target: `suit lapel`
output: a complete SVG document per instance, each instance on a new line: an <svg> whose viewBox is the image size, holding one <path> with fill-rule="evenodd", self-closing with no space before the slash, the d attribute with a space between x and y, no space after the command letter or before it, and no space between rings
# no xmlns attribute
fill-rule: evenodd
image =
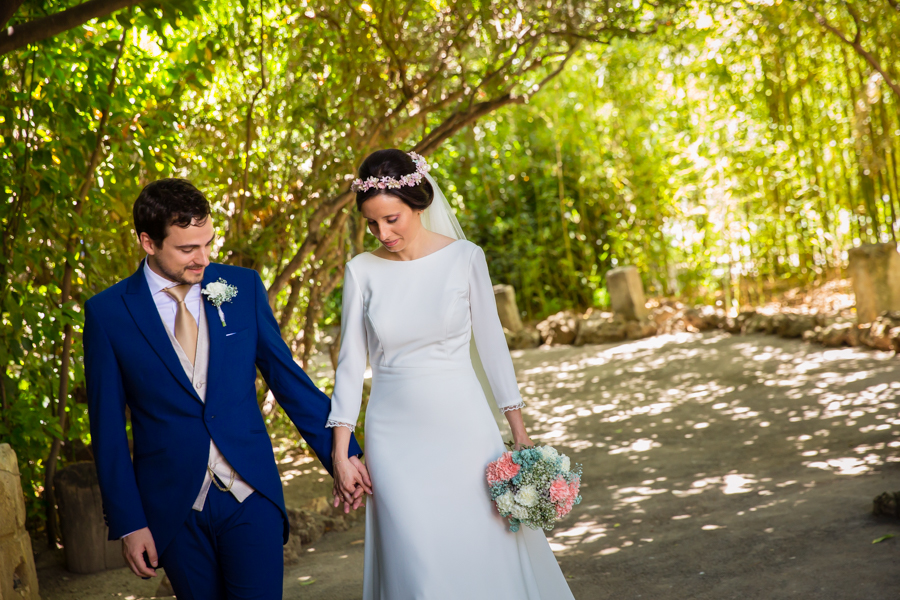
<svg viewBox="0 0 900 600"><path fill-rule="evenodd" d="M209 338L209 355L207 377L207 391L206 396L207 402L216 397L215 393L221 380L221 370L223 366L223 362L225 334L225 328L222 324L216 307L203 295L203 306L205 311ZM205 270L202 285L205 289L207 284L219 280L219 274L214 264L210 263ZM222 310L228 310L227 304Z"/></svg>
<svg viewBox="0 0 900 600"><path fill-rule="evenodd" d="M169 339L157 307L153 300L143 270L143 260L136 273L129 278L126 292L123 297L127 307L139 329L149 344L177 381L199 402L201 401L184 371L176 352Z"/></svg>

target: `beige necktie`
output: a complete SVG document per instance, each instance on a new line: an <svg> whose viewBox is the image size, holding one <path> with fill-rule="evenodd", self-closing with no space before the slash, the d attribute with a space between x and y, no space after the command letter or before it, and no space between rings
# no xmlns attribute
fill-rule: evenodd
<svg viewBox="0 0 900 600"><path fill-rule="evenodd" d="M192 285L190 284L185 284L163 289L163 291L177 301L178 305L176 314L174 335L192 364L194 364L196 352L198 335L198 327L195 319L188 309L184 300Z"/></svg>

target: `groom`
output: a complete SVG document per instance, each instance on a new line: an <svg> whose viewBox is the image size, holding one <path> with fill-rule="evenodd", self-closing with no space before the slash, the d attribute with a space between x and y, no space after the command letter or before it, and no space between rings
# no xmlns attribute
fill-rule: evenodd
<svg viewBox="0 0 900 600"><path fill-rule="evenodd" d="M258 368L272 392L327 470L332 473L332 430L325 427L330 403L294 361L270 308L264 287L257 271L209 262L214 236L209 204L201 192L184 179L165 179L146 185L133 206L134 227L147 256L133 275L91 298L85 305L84 348L92 442L110 539L123 538L124 557L137 576L152 577L158 564L164 568L179 600L233 598L281 599L283 566L282 546L289 534L281 482L267 431L257 403L256 378ZM371 487L356 441L351 440L349 462L356 467L360 492ZM131 409L132 459L126 428L126 406Z"/></svg>

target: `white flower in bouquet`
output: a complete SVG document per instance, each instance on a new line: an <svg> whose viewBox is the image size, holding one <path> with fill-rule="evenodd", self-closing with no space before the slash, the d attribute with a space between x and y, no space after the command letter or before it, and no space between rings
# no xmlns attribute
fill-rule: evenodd
<svg viewBox="0 0 900 600"><path fill-rule="evenodd" d="M525 520L528 516L528 512L527 508L517 504L515 504L511 512L512 517L521 520Z"/></svg>
<svg viewBox="0 0 900 600"><path fill-rule="evenodd" d="M508 514L512 512L515 505L514 496L510 491L508 491L496 498L496 505L499 511L503 514Z"/></svg>
<svg viewBox="0 0 900 600"><path fill-rule="evenodd" d="M557 450L551 446L541 446L540 450L544 460L551 462L555 460L559 455Z"/></svg>
<svg viewBox="0 0 900 600"><path fill-rule="evenodd" d="M539 495L536 488L532 485L526 485L519 489L515 496L515 501L520 505L526 507L531 507L538 501Z"/></svg>
<svg viewBox="0 0 900 600"><path fill-rule="evenodd" d="M567 456L563 455L561 462L561 469L566 472L570 471L571 463L570 458Z"/></svg>

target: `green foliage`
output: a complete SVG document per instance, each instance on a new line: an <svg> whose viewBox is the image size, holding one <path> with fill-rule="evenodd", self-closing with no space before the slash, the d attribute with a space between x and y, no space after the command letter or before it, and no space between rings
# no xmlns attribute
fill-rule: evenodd
<svg viewBox="0 0 900 600"><path fill-rule="evenodd" d="M348 180L366 154L381 147L415 148L429 157L470 238L485 248L495 281L514 284L525 317L533 320L562 309L606 305L605 272L624 263L638 266L650 294L719 301L730 308L759 302L781 287L833 275L844 266L849 246L896 239L900 206L896 150L900 127L900 15L889 0L842 2L607 2L526 3L468 0L263 3L229 0L194 3L180 1L142 4L0 57L0 338L0 440L11 442L19 455L32 527L40 523L43 480L52 439L64 439L63 463L80 457L80 445L90 445L80 340L84 300L134 271L140 257L132 232L130 206L144 184L164 176L187 176L207 194L214 209L218 259L261 271L286 338L302 361L340 326L340 280L345 259L376 244L353 209ZM59 417L60 376L65 324L75 327L64 428ZM26 22L74 3L27 0L10 23ZM294 431L278 409L266 412L270 427L285 436Z"/></svg>
<svg viewBox="0 0 900 600"><path fill-rule="evenodd" d="M900 131L900 96L864 58L821 26L803 3L725 4L697 3L683 26L665 36L641 39L617 39L607 46L593 46L570 63L565 72L526 105L506 107L450 141L436 156L451 199L461 212L472 238L486 249L495 280L516 286L520 308L533 320L563 308L606 304L604 272L621 264L638 266L649 294L718 302L731 308L762 302L778 289L836 275L846 263L846 249L861 243L894 240L900 227L896 146ZM898 79L900 12L887 10L888 2L855 3L864 47L877 50L888 78ZM836 2L828 13L829 22L854 35L852 15Z"/></svg>
<svg viewBox="0 0 900 600"><path fill-rule="evenodd" d="M211 198L218 235L218 259L259 270L270 285L270 299L287 338L304 361L318 339L317 325L337 325L336 287L346 258L364 248L364 231L358 218L349 214L348 177L367 153L382 146L417 147L426 154L494 109L533 97L588 40L607 39L652 27L655 19L683 2L666 0L656 10L641 2L607 8L586 0L541 4L463 0L412 3L389 0L378 5L352 2L290 3L166 0L139 4L0 57L0 230L0 289L1 441L11 441L20 458L32 526L38 522L49 449L54 438L64 439L62 463L79 458L79 445L91 443L84 396L80 334L84 300L134 271L140 257L131 226L130 205L146 182L165 176L187 176ZM25 0L9 24L15 25L44 17L78 2ZM74 328L70 369L62 368L66 324ZM60 376L69 377L64 419L60 419ZM275 412L270 425L287 427Z"/></svg>

